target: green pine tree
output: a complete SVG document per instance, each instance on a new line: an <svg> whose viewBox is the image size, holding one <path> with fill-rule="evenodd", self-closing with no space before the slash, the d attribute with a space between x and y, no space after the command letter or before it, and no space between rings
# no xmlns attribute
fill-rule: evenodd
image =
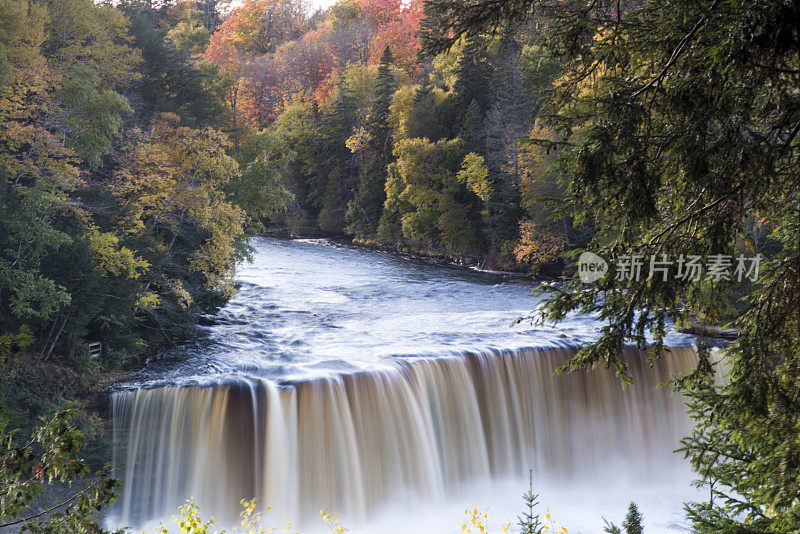
<svg viewBox="0 0 800 534"><path fill-rule="evenodd" d="M456 79L453 86L454 104L458 114L455 123L458 127L462 124L467 110L474 100L481 112L485 112L488 106L490 93L488 89L491 79L491 66L487 60L483 40L476 36L466 38L461 51L456 68Z"/></svg>
<svg viewBox="0 0 800 534"><path fill-rule="evenodd" d="M609 534L622 534L624 528L625 534L643 534L642 517L635 502L630 502L626 516L622 524L622 529L615 524L603 518L605 525L603 531Z"/></svg>
<svg viewBox="0 0 800 534"><path fill-rule="evenodd" d="M642 517L635 502L630 502L627 514L622 524L626 534L643 534Z"/></svg>
<svg viewBox="0 0 800 534"><path fill-rule="evenodd" d="M523 500L526 510L518 518L518 524L520 528L520 534L543 534L545 525L541 521L539 515L535 510L538 504L539 495L533 493L533 471L529 472L529 490L523 494Z"/></svg>
<svg viewBox="0 0 800 534"><path fill-rule="evenodd" d="M356 158L345 145L357 122L357 114L355 98L342 79L340 80L332 100L322 117L320 127L320 138L315 159L315 173L320 179L321 190L318 194L321 199L321 207L318 219L319 228L325 232L344 233L347 224L345 217L348 202L352 199L354 189L358 179L358 167Z"/></svg>
<svg viewBox="0 0 800 534"><path fill-rule="evenodd" d="M392 151L392 130L387 121L392 101L398 83L392 70L393 57L388 45L382 54L377 77L372 106L366 122L367 143L360 157L362 161L359 184L353 199L349 202L347 211L348 231L358 236L373 236L376 232L386 198L385 187L388 165L391 161Z"/></svg>
<svg viewBox="0 0 800 534"><path fill-rule="evenodd" d="M521 69L521 48L513 37L507 34L501 40L495 69L491 83L491 101L484 122L486 162L494 183L495 194L486 206L485 229L491 248L496 251L503 242L516 239L518 231L518 221L524 217L520 204L519 186L520 176L520 142L528 137L533 123L533 100L524 87Z"/></svg>
<svg viewBox="0 0 800 534"><path fill-rule="evenodd" d="M446 100L444 105L437 104L433 84L429 75L424 74L414 96L412 108L409 114L407 125L407 133L409 138L426 138L435 142L448 136L452 127L451 121L448 115L448 104Z"/></svg>

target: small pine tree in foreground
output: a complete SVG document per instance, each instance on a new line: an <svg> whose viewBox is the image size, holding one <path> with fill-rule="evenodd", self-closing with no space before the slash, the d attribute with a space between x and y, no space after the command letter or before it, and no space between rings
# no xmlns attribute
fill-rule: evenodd
<svg viewBox="0 0 800 534"><path fill-rule="evenodd" d="M624 521L623 524L626 534L643 534L642 517L635 502L631 502L629 505L628 512Z"/></svg>
<svg viewBox="0 0 800 534"><path fill-rule="evenodd" d="M643 534L642 517L635 502L630 502L626 516L622 524L625 534ZM603 518L605 523L604 532L611 534L622 534L622 530L616 525Z"/></svg>
<svg viewBox="0 0 800 534"><path fill-rule="evenodd" d="M540 520L538 513L535 513L535 509L538 504L539 495L533 493L533 471L531 470L529 476L529 490L523 494L523 500L525 504L526 510L522 515L518 516L518 523L520 527L520 534L542 534L544 527Z"/></svg>

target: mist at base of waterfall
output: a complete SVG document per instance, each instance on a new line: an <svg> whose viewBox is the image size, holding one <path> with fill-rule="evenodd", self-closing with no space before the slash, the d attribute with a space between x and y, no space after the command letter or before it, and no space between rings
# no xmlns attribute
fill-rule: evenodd
<svg viewBox="0 0 800 534"><path fill-rule="evenodd" d="M603 518L620 526L627 512L629 501L635 501L643 518L644 531L648 534L673 534L690 531L682 505L689 500L702 501L708 495L686 488L693 475L687 471L676 473L669 482L657 487L633 483L602 483L578 486L573 484L542 481L535 482L534 493L540 494L535 511L543 522L553 527L548 532L555 534L564 526L570 534L601 534L605 525ZM493 481L450 492L446 503L432 504L411 500L401 505L387 505L375 511L375 516L367 520L352 519L344 515L340 516L349 534L461 534L461 525L468 521L466 511L476 508L488 514L487 526L489 534L499 534L504 526L510 525L510 532L519 533L518 517L526 510L521 496L528 491L528 481L520 478ZM331 530L319 517L300 527L293 527L302 534L330 534ZM277 533L287 520L267 510L263 526L275 528ZM153 532L159 521L149 521L141 526L145 532ZM115 528L124 526L117 517L109 517L108 526ZM680 491L665 491L665 486L680 487ZM202 510L204 517L213 515L210 510ZM163 519L167 527L174 526L168 518ZM546 514L550 515L550 520L545 519Z"/></svg>
<svg viewBox="0 0 800 534"><path fill-rule="evenodd" d="M566 527L569 534L601 534L605 525L603 517L620 526L627 512L629 501L635 501L644 519L643 524L646 534L675 534L682 531L689 532L682 504L688 499L703 499L702 494L692 491L674 491L634 484L604 484L581 486L540 481L534 488L534 494L539 493L539 505L534 509L544 523L546 514L550 514L550 534L557 534L560 527ZM389 508L381 510L376 518L360 523L346 524L352 534L407 534L414 533L437 534L456 534L461 532L461 524L467 521L466 511L477 507L488 514L489 534L500 533L503 526L510 523L511 532L519 532L518 517L525 511L522 496L528 489L527 479L497 481L467 490L453 492L446 505L433 506L422 503L393 510ZM682 473L673 477L672 486L684 486L691 478L690 474ZM316 526L310 529L303 529L303 534L329 534L331 530Z"/></svg>

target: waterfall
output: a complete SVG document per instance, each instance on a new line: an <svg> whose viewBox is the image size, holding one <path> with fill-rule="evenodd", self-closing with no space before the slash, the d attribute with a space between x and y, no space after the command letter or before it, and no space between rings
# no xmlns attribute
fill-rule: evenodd
<svg viewBox="0 0 800 534"><path fill-rule="evenodd" d="M117 511L120 524L138 526L150 520L168 518L190 496L223 523L237 518L241 499L256 498L262 507L271 506L274 517L304 520L322 509L353 519L364 518L388 503L409 501L440 502L456 487L504 477L524 477L531 468L540 476L566 482L578 478L610 476L657 477L681 463L673 451L690 426L680 397L657 385L692 368L697 358L693 348L676 348L649 365L646 353L630 348L623 352L635 384L623 389L612 371L601 368L558 376L553 373L576 351L567 349L474 352L435 358L396 359L391 369L279 383L261 379L231 381L208 387L190 386L116 391L111 398L114 422L115 458L124 485Z"/></svg>

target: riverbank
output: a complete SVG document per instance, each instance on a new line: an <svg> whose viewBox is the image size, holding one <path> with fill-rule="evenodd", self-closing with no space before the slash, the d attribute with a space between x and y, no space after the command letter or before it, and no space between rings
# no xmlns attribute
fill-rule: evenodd
<svg viewBox="0 0 800 534"><path fill-rule="evenodd" d="M399 243L394 247L371 240L344 235L299 235L283 230L264 232L264 237L273 237L292 240L313 239L324 239L340 246L350 247L361 250L376 250L397 256L411 259L442 267L460 268L510 277L515 279L558 286L569 281L571 277L563 275L559 276L531 272L507 270L500 268L491 268L487 266L487 261L485 257L427 249L415 249ZM711 346L725 347L738 337L738 332L720 325L716 326L692 322L684 325L673 325L674 330L679 333L692 335L706 340ZM205 315L201 320L208 321Z"/></svg>
<svg viewBox="0 0 800 534"><path fill-rule="evenodd" d="M404 242L398 242L393 246L381 243L374 240L342 234L297 234L284 229L272 229L262 233L261 237L270 237L293 240L310 239L324 239L342 246L346 246L366 250L376 250L444 267L457 267L533 281L538 281L550 283L565 282L569 278L561 274L555 274L556 269L550 269L554 272L533 272L529 270L511 270L495 264L490 258L486 256L430 249L415 248ZM559 267L558 271L562 273L565 267Z"/></svg>

